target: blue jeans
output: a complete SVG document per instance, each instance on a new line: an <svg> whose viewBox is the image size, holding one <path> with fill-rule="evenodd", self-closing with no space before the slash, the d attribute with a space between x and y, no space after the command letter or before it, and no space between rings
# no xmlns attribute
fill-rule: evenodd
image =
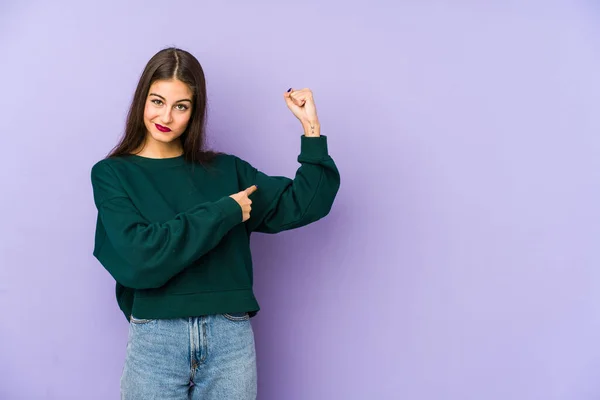
<svg viewBox="0 0 600 400"><path fill-rule="evenodd" d="M257 399L257 378L255 344L253 330L247 313L236 313L172 319L138 319L131 316L125 364L121 380L121 400L153 399L168 400L199 399Z"/></svg>

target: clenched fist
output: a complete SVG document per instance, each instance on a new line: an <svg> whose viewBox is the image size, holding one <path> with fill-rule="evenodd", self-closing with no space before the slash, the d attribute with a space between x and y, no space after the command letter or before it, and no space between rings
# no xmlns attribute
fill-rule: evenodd
<svg viewBox="0 0 600 400"><path fill-rule="evenodd" d="M254 185L246 189L235 194L228 196L235 200L239 204L242 209L243 215L243 222L247 221L250 217L251 208L252 200L248 197L257 190L257 186Z"/></svg>
<svg viewBox="0 0 600 400"><path fill-rule="evenodd" d="M291 87L288 91L284 93L284 98L288 107L301 123L305 132L305 136L314 137L320 137L320 125L312 92L310 89L306 88L299 90L292 90Z"/></svg>

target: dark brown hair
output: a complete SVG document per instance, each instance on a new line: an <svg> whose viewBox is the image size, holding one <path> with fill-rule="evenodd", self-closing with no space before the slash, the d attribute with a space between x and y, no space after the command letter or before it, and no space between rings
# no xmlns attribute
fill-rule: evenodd
<svg viewBox="0 0 600 400"><path fill-rule="evenodd" d="M147 132L143 119L145 105L150 87L155 81L177 79L188 85L193 94L191 116L187 126L180 138L182 143L185 159L191 162L204 164L210 161L217 153L205 149L205 132L207 99L205 78L203 70L198 60L190 53L181 49L171 47L162 50L155 54L148 62L139 80L127 117L124 135L117 146L109 153L108 157L116 157L130 154L139 149L144 142Z"/></svg>

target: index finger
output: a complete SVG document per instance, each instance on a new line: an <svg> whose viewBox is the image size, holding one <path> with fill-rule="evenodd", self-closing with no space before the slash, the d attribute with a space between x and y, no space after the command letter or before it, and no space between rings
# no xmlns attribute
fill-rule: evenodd
<svg viewBox="0 0 600 400"><path fill-rule="evenodd" d="M254 185L250 187L246 189L245 188L246 195L249 196L257 190L259 188L255 185Z"/></svg>

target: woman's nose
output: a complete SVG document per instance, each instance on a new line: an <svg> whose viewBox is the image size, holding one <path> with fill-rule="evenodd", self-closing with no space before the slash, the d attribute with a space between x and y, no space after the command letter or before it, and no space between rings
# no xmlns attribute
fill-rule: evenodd
<svg viewBox="0 0 600 400"><path fill-rule="evenodd" d="M172 117L171 110L169 107L165 107L165 111L162 113L161 117L161 121L166 124L170 123L172 121Z"/></svg>

